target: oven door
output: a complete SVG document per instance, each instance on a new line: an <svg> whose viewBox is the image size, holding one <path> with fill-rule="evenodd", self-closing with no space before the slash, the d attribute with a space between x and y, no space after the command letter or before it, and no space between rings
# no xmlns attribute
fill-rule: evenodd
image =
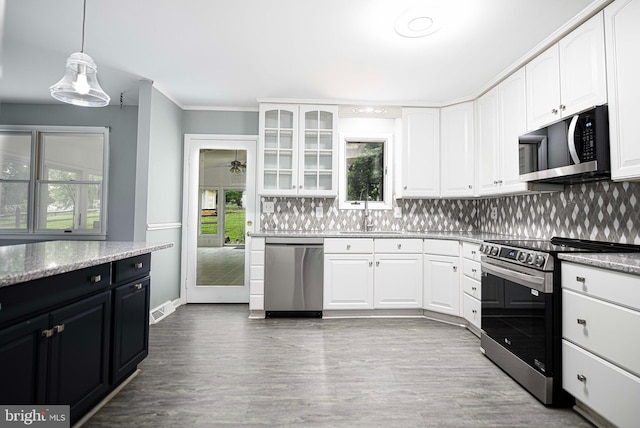
<svg viewBox="0 0 640 428"><path fill-rule="evenodd" d="M552 376L553 371L552 344L553 335L552 320L553 274L489 258L484 256L482 262L482 299L481 324L483 332L501 346L537 371L546 376Z"/></svg>

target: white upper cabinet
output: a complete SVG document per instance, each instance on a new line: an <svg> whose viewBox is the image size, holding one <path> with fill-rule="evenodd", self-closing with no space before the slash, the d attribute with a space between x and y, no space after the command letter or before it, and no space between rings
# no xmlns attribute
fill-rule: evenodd
<svg viewBox="0 0 640 428"><path fill-rule="evenodd" d="M528 184L519 179L519 150L518 137L526 132L526 99L525 71L524 67L477 100L477 127L478 146L480 153L479 177L480 195L487 195L520 193L528 191Z"/></svg>
<svg viewBox="0 0 640 428"><path fill-rule="evenodd" d="M527 109L527 129L532 130L536 129L596 105L607 103L606 84L603 14L599 13L590 19L526 65Z"/></svg>
<svg viewBox="0 0 640 428"><path fill-rule="evenodd" d="M259 116L259 164L258 168L259 184L259 193L270 195L286 195L293 196L297 195L298 133L298 105L260 105Z"/></svg>
<svg viewBox="0 0 640 428"><path fill-rule="evenodd" d="M396 197L403 198L436 197L440 195L440 152L439 148L440 140L440 116L439 109L433 108L403 108L402 113L402 144L397 145L400 152L401 168L397 169L399 179L396 185Z"/></svg>
<svg viewBox="0 0 640 428"><path fill-rule="evenodd" d="M640 93L640 59L638 42L640 41L640 0L616 0L605 9L607 66L608 74L607 80L609 96L609 118L612 180L640 180L640 147L636 125L640 116L640 105L639 101Z"/></svg>
<svg viewBox="0 0 640 428"><path fill-rule="evenodd" d="M462 197L473 196L475 192L474 131L474 102L465 102L441 109L441 197Z"/></svg>
<svg viewBox="0 0 640 428"><path fill-rule="evenodd" d="M298 195L321 196L337 196L337 178L338 160L336 143L337 139L337 123L338 111L337 106L318 106L300 105L300 148L299 157L300 174L298 186Z"/></svg>
<svg viewBox="0 0 640 428"><path fill-rule="evenodd" d="M274 196L337 196L337 153L336 149L337 133L337 106L327 106L261 104L259 115L259 186L259 194Z"/></svg>

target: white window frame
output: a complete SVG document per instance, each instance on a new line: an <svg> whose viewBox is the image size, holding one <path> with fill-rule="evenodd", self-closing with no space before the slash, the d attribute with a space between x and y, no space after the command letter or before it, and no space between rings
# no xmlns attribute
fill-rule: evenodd
<svg viewBox="0 0 640 428"><path fill-rule="evenodd" d="M26 229L0 229L0 240L9 239L29 240L46 239L84 239L105 240L107 236L108 190L109 154L109 127L61 126L28 126L0 125L0 132L31 133L31 146L30 173L28 203L28 216ZM42 229L38 227L38 218L40 211L39 183L48 183L40 179L44 170L39 152L41 135L54 134L56 133L67 134L103 134L103 153L100 207L100 228L95 230L87 229ZM79 180L68 182L75 184L92 184L93 182Z"/></svg>
<svg viewBox="0 0 640 428"><path fill-rule="evenodd" d="M364 201L351 201L347 200L346 145L353 142L379 142L384 144L383 155L384 153L384 169L383 192L384 196L382 201L369 201L368 206L370 210L391 210L393 206L393 190L392 181L393 173L392 168L393 162L392 158L393 148L393 134L387 133L374 133L351 132L347 133L340 133L339 156L339 209L347 209L364 210Z"/></svg>

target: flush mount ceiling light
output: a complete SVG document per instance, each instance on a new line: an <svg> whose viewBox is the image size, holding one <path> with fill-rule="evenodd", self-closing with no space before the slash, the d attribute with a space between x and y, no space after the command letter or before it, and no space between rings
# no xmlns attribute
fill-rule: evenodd
<svg viewBox="0 0 640 428"><path fill-rule="evenodd" d="M82 28L82 36L81 51L72 53L67 60L65 73L61 80L49 88L53 98L63 102L79 106L92 107L103 107L109 104L110 98L102 89L97 79L97 66L91 57L84 53L85 19L86 15L86 0L84 0Z"/></svg>
<svg viewBox="0 0 640 428"><path fill-rule="evenodd" d="M427 36L436 32L440 29L438 22L433 12L418 8L419 9L410 9L406 11L398 17L395 23L395 32L401 36L408 38L418 38Z"/></svg>

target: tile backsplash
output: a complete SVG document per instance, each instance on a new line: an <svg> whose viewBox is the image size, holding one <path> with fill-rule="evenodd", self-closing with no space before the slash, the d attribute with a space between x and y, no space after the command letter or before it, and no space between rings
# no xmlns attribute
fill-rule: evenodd
<svg viewBox="0 0 640 428"><path fill-rule="evenodd" d="M474 231L540 238L559 236L640 244L640 183L633 182L615 183L608 181L568 185L561 192L541 193L474 200L466 199L399 199L393 203L402 209L402 218L394 218L392 210L371 210L374 230L443 231ZM363 229L363 210L339 210L337 198L296 198L262 197L261 201L274 201L274 214L261 214L261 231L338 230L350 231ZM498 207L498 219L490 220L489 211L492 206ZM315 214L318 206L323 207L323 217L317 218Z"/></svg>

